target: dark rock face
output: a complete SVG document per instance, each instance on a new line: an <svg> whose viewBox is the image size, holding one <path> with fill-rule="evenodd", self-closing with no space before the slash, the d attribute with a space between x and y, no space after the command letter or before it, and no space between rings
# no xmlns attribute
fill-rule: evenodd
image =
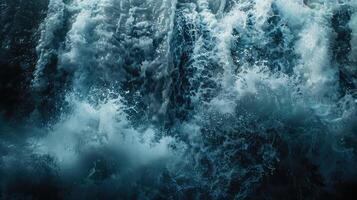
<svg viewBox="0 0 357 200"><path fill-rule="evenodd" d="M35 68L37 60L36 49L36 45L39 38L38 28L40 24L45 17L48 4L48 1L36 0L37 1L26 2L19 0L10 1L4 0L1 3L1 15L0 19L1 31L0 37L1 45L0 63L1 69L0 76L0 91L2 95L0 102L0 108L5 116L19 118L31 112L34 106L33 102L31 101L30 86L32 78L32 74Z"/></svg>

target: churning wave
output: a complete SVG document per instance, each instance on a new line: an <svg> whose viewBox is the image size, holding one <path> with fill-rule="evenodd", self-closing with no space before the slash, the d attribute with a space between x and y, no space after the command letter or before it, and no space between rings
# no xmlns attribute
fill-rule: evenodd
<svg viewBox="0 0 357 200"><path fill-rule="evenodd" d="M357 2L350 0L128 0L0 0L1 48L0 57L1 95L0 106L2 113L0 128L0 199L263 199L353 199L357 185Z"/></svg>

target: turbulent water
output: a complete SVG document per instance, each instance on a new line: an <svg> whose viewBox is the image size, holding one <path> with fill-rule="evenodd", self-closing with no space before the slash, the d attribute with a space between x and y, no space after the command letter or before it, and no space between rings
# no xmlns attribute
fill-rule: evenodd
<svg viewBox="0 0 357 200"><path fill-rule="evenodd" d="M351 0L131 0L0 0L0 112L0 199L233 199L356 199L357 184L357 1Z"/></svg>

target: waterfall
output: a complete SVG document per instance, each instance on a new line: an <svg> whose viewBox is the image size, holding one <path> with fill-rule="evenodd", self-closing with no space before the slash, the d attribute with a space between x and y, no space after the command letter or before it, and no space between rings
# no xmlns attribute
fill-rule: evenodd
<svg viewBox="0 0 357 200"><path fill-rule="evenodd" d="M357 5L354 1L253 0L39 0L33 2L0 0L1 45L0 62L4 67L0 71L0 90L5 97L0 102L0 177L0 199L326 199L345 199L352 194L347 187L357 188L357 123L357 63Z"/></svg>

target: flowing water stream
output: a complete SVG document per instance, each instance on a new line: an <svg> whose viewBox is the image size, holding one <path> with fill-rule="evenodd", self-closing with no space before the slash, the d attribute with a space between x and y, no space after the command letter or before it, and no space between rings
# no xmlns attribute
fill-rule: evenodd
<svg viewBox="0 0 357 200"><path fill-rule="evenodd" d="M1 123L0 160L0 199L330 199L345 199L357 185L357 87L357 2L350 0L107 0L36 0L31 2L22 0L0 0L1 48L1 89L4 100L0 101L4 116ZM12 99L4 96L14 95Z"/></svg>

